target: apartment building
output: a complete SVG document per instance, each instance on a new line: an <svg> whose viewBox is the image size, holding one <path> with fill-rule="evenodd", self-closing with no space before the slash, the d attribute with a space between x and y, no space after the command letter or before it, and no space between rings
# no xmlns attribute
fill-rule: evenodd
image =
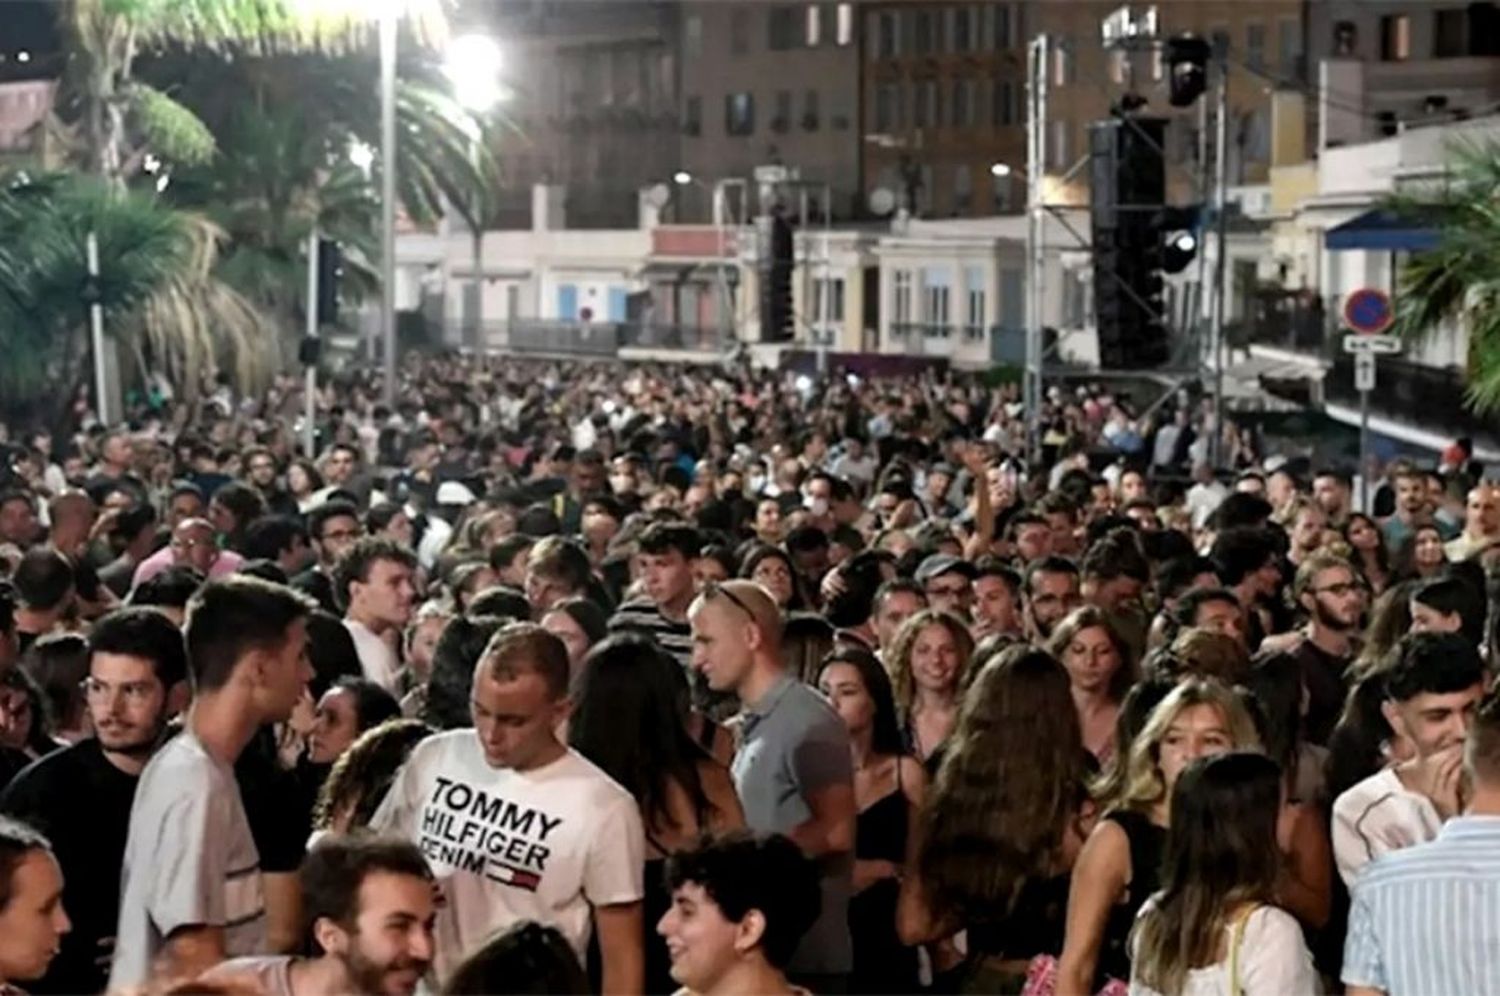
<svg viewBox="0 0 1500 996"><path fill-rule="evenodd" d="M511 216L499 220L506 226L524 225L534 183L566 186L569 224L586 227L627 227L634 224L635 194L641 186L667 178L681 165L677 4L650 0L508 0L493 5L471 5L459 27L492 34L502 45L505 75L515 94L504 110L515 128L506 133L499 155Z"/></svg>
<svg viewBox="0 0 1500 996"><path fill-rule="evenodd" d="M957 2L866 2L859 6L863 30L861 62L864 140L860 149L866 193L885 191L874 203L898 204L917 216L933 218L993 215L1014 212L1022 203L1025 132L1025 51L1029 4L1017 2L963 3Z"/></svg>
<svg viewBox="0 0 1500 996"><path fill-rule="evenodd" d="M796 171L810 191L827 184L834 218L843 219L855 214L860 202L859 72L854 3L847 2L741 3L692 0L679 5L681 76L681 157L677 167L693 179L674 192L681 220L708 220L709 191L719 179L751 177L758 166L779 165Z"/></svg>
<svg viewBox="0 0 1500 996"><path fill-rule="evenodd" d="M1200 107L1174 108L1169 105L1165 65L1158 52L1129 53L1104 49L1100 43L1102 22L1122 4L1117 0L1069 0L1065 3L1041 2L1031 4L1030 16L1034 32L1045 32L1055 41L1048 67L1048 121L1045 148L1047 172L1055 174L1065 171L1088 150L1087 124L1109 116L1111 106L1129 91L1147 99L1143 113L1169 117L1166 140L1169 197L1191 197L1200 162ZM1160 39L1187 32L1206 39L1227 56L1230 68L1227 160L1230 184L1264 183L1271 160L1271 93L1279 88L1309 89L1306 52L1308 5L1301 0L1159 0L1129 5L1141 18L1154 7ZM1058 199L1082 204L1087 198L1087 173L1059 192Z"/></svg>

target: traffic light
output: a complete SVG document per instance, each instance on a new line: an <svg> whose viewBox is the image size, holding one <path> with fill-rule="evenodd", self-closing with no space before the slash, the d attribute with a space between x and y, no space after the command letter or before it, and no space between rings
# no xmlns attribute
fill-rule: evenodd
<svg viewBox="0 0 1500 996"><path fill-rule="evenodd" d="M335 241L319 238L317 250L317 286L316 317L319 324L332 324L338 321L339 293L339 281L343 272L341 249Z"/></svg>
<svg viewBox="0 0 1500 996"><path fill-rule="evenodd" d="M1190 35L1180 35L1169 39L1166 44L1165 59L1168 68L1169 102L1174 107L1187 107L1194 103L1207 89L1207 64L1212 51L1208 42L1204 39Z"/></svg>
<svg viewBox="0 0 1500 996"><path fill-rule="evenodd" d="M757 221L761 236L761 340L768 342L789 342L794 336L792 281L795 262L793 229L779 205Z"/></svg>
<svg viewBox="0 0 1500 996"><path fill-rule="evenodd" d="M1141 369L1163 366L1170 356L1167 328L1162 321L1166 248L1159 226L1165 198L1165 165L1161 154L1166 119L1151 117L1116 117L1090 125L1091 179L1091 236L1093 249L1095 306L1100 365L1107 369Z"/></svg>

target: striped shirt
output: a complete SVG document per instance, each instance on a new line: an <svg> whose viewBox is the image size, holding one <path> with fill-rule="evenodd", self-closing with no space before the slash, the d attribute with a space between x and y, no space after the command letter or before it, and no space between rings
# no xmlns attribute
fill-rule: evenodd
<svg viewBox="0 0 1500 996"><path fill-rule="evenodd" d="M1377 989L1393 996L1445 996L1449 994L1500 993L1500 816L1460 816L1445 823L1435 840L1383 856L1368 866L1353 888L1342 976L1343 983Z"/></svg>
<svg viewBox="0 0 1500 996"><path fill-rule="evenodd" d="M675 621L667 619L656 604L648 599L637 599L625 603L618 608L609 621L608 628L611 633L634 633L649 636L664 650L680 663L686 673L692 674L692 639L691 628L687 620Z"/></svg>

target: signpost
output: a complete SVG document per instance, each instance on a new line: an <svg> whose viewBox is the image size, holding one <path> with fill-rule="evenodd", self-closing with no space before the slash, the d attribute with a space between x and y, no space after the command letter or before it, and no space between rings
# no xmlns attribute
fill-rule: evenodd
<svg viewBox="0 0 1500 996"><path fill-rule="evenodd" d="M1394 322L1391 300L1385 292L1375 288L1361 288L1350 293L1344 300L1343 315L1345 325L1355 333L1343 336L1343 349L1354 356L1354 386L1360 396L1360 453L1361 507L1367 514L1370 510L1369 433L1369 396L1376 386L1376 355L1394 355L1402 351L1399 338L1384 334Z"/></svg>

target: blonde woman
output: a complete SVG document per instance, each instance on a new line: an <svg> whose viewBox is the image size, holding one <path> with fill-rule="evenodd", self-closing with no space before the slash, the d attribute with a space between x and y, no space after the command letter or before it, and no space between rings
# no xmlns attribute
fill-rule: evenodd
<svg viewBox="0 0 1500 996"><path fill-rule="evenodd" d="M915 614L898 629L888 662L906 748L924 763L947 738L956 721L966 675L973 652L973 640L965 624L956 616L940 610L926 609Z"/></svg>
<svg viewBox="0 0 1500 996"><path fill-rule="evenodd" d="M1172 790L1179 774L1195 759L1236 750L1260 750L1259 736L1243 701L1237 693L1213 679L1192 678L1178 685L1152 712L1136 741L1119 747L1127 752L1125 773L1114 798L1100 800L1106 814L1095 827L1078 858L1070 886L1064 946L1058 963L1057 993L1096 993L1108 979L1122 983L1130 978L1129 938L1137 913L1159 885L1159 873L1166 840Z"/></svg>

